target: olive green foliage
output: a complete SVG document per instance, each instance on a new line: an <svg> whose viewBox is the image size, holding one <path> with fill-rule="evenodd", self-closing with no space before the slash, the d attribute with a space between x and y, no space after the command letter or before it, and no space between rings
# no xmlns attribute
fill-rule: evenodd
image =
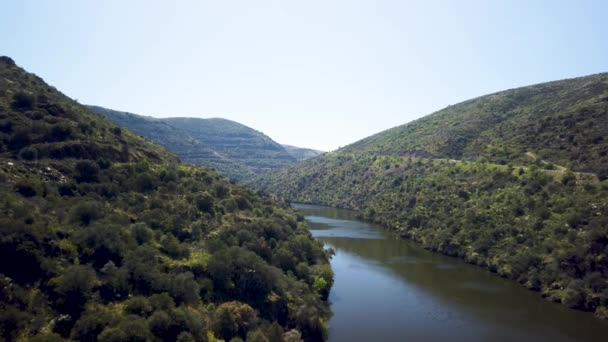
<svg viewBox="0 0 608 342"><path fill-rule="evenodd" d="M328 257L320 244L312 238L301 218L290 208L233 183L209 168L176 164L175 158L159 147L136 137L126 130L116 133L114 126L65 98L33 75L29 75L3 58L0 62L0 83L4 89L0 102L3 127L14 127L29 138L19 140L44 152L63 146L45 137L55 119L72 128L72 144L86 144L101 153L93 158L87 154L58 155L42 153L34 160L20 158L10 144L16 131L3 131L0 146L0 273L0 335L4 340L37 341L204 341L218 337L281 341L285 333L294 329L307 340L317 340L326 334L325 322L329 315L327 303L308 273L283 268L274 261L279 250L286 247L296 248L293 262L309 269L310 274L327 273ZM37 100L30 106L10 104L17 89L30 93ZM84 122L88 128L82 131L78 126Z"/></svg>
<svg viewBox="0 0 608 342"><path fill-rule="evenodd" d="M0 114L0 140L2 144L0 153L6 156L15 157L31 160L39 158L60 159L68 158L79 159L108 159L123 162L146 160L157 162L171 162L177 159L163 148L149 143L143 139L131 133L120 135L115 134L116 125L104 120L99 120L99 115L91 113L84 107L76 103L46 84L37 76L29 74L10 62L0 62Z"/></svg>
<svg viewBox="0 0 608 342"><path fill-rule="evenodd" d="M500 92L459 103L407 124L376 134L346 147L340 151L350 153L364 153L376 155L393 155L461 159L475 161L481 157L491 163L504 164L512 162L518 165L529 164L535 160L525 153L530 152L553 164L563 166L574 171L596 173L602 180L608 176L608 72L574 79L552 82Z"/></svg>
<svg viewBox="0 0 608 342"><path fill-rule="evenodd" d="M296 162L296 158L283 147L262 133L241 124L229 120L216 118L212 119L190 118L168 118L160 119L129 113L116 111L96 106L89 106L90 110L104 116L115 123L164 146L177 155L181 160L214 168L224 175L232 179L240 180Z"/></svg>
<svg viewBox="0 0 608 342"><path fill-rule="evenodd" d="M372 136L338 151L307 160L251 181L259 189L293 201L328 205L358 210L363 218L381 224L402 236L419 242L428 249L460 258L514 280L552 300L571 307L595 312L598 317L607 317L608 296L608 180L602 180L607 163L608 143L602 138L608 136L608 75L603 74L508 91L464 102L407 125ZM293 265L284 251L275 254L282 265ZM324 283L315 279L312 285L318 289Z"/></svg>

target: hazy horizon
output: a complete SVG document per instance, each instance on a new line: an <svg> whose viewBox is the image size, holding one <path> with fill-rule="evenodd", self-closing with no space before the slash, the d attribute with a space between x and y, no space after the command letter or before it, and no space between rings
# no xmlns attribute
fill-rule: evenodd
<svg viewBox="0 0 608 342"><path fill-rule="evenodd" d="M311 1L304 3L274 1L250 2L243 1L217 2L184 1L178 4L155 1L109 1L102 3L68 1L43 2L27 0L6 2L0 15L1 55L6 55L79 102L144 115L159 117L217 117L236 121L262 132L279 143L329 151L468 99L510 88L608 71L607 46L603 43L608 24L604 19L608 4L598 1L534 1L493 2L473 1L454 3L446 1L403 2L397 1Z"/></svg>

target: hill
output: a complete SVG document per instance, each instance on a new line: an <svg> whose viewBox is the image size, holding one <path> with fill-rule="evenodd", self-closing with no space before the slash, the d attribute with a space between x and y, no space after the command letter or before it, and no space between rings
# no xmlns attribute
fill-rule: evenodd
<svg viewBox="0 0 608 342"><path fill-rule="evenodd" d="M471 100L452 106L411 123L382 132L340 149L257 178L251 182L261 190L289 200L335 206L358 210L363 218L383 225L403 237L417 241L428 249L460 258L520 283L549 299L571 307L595 312L598 317L608 318L608 182L606 178L608 141L608 73L505 91Z"/></svg>
<svg viewBox="0 0 608 342"><path fill-rule="evenodd" d="M533 161L525 152L532 152L548 162L576 171L597 173L602 179L608 177L608 145L606 141L608 134L608 72L590 76L535 85L501 92L466 101L449 107L410 123L376 134L344 148L340 152L420 156L472 160L483 158L491 163L505 164L510 163L529 164Z"/></svg>
<svg viewBox="0 0 608 342"><path fill-rule="evenodd" d="M113 122L168 148L184 161L208 166L233 179L240 180L290 164L296 161L283 147L262 133L241 124L226 119L174 118L165 118L161 119L112 110L96 106L88 106L90 110L104 116Z"/></svg>
<svg viewBox="0 0 608 342"><path fill-rule="evenodd" d="M282 144L283 148L291 155L297 160L299 161L315 157L323 153L325 153L321 151L312 149L304 148L288 145Z"/></svg>
<svg viewBox="0 0 608 342"><path fill-rule="evenodd" d="M303 338L308 341L322 340L326 335L325 322L329 314L327 296L333 277L326 253L308 232L302 217L285 205L260 196L205 167L179 164L176 157L163 148L119 127L71 100L46 84L42 79L21 69L9 57L0 57L0 248L0 334L5 341L156 341L214 341L236 338L259 341Z"/></svg>

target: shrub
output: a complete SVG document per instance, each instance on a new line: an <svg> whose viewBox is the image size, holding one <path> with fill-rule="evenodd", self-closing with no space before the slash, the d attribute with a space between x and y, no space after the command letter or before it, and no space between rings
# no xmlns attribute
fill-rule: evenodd
<svg viewBox="0 0 608 342"><path fill-rule="evenodd" d="M39 191L41 187L40 182L32 178L26 178L20 180L15 184L15 188L18 193L25 197L31 197L36 196Z"/></svg>
<svg viewBox="0 0 608 342"><path fill-rule="evenodd" d="M14 150L12 151L18 150L30 144L31 142L30 132L26 130L19 130L14 133L11 137L8 142L8 145L9 149Z"/></svg>
<svg viewBox="0 0 608 342"><path fill-rule="evenodd" d="M153 311L152 306L146 297L139 296L135 296L128 299L125 303L125 312L131 314L146 317Z"/></svg>
<svg viewBox="0 0 608 342"><path fill-rule="evenodd" d="M171 279L170 290L171 294L175 299L177 303L193 304L199 302L199 291L200 287L194 280L192 273L181 273Z"/></svg>
<svg viewBox="0 0 608 342"><path fill-rule="evenodd" d="M72 129L69 125L65 124L61 124L53 126L48 135L48 140L58 142L67 140L72 137L73 134Z"/></svg>
<svg viewBox="0 0 608 342"><path fill-rule="evenodd" d="M119 136L122 134L122 131L120 127L113 127L111 130L112 133Z"/></svg>
<svg viewBox="0 0 608 342"><path fill-rule="evenodd" d="M88 225L94 220L101 217L102 208L98 202L94 201L89 201L78 204L72 210L71 215L73 220L83 225Z"/></svg>
<svg viewBox="0 0 608 342"><path fill-rule="evenodd" d="M70 338L79 341L96 341L98 336L109 323L113 319L110 315L103 311L93 310L89 308L83 314L71 330Z"/></svg>
<svg viewBox="0 0 608 342"><path fill-rule="evenodd" d="M111 164L112 165L111 161L110 161L106 159L100 159L96 161L100 169L104 170L110 168Z"/></svg>
<svg viewBox="0 0 608 342"><path fill-rule="evenodd" d="M17 92L13 97L13 102L12 100L11 107L15 110L19 111L23 111L32 110L34 107L35 99L33 95L23 92Z"/></svg>
<svg viewBox="0 0 608 342"><path fill-rule="evenodd" d="M79 183L88 182L96 182L98 179L99 168L96 164L89 161L81 161L76 164L75 170L77 171L76 179Z"/></svg>
<svg viewBox="0 0 608 342"><path fill-rule="evenodd" d="M162 339L165 340L168 338L168 331L171 324L171 319L165 311L161 310L157 310L147 320L149 328L153 334Z"/></svg>
<svg viewBox="0 0 608 342"><path fill-rule="evenodd" d="M60 277L52 279L57 292L62 295L61 302L63 310L71 314L78 316L82 310L96 282L96 275L94 270L90 266L74 265L65 270Z"/></svg>
<svg viewBox="0 0 608 342"><path fill-rule="evenodd" d="M38 151L36 148L30 147L23 147L19 152L19 156L21 159L30 161L35 160L38 158Z"/></svg>
<svg viewBox="0 0 608 342"><path fill-rule="evenodd" d="M73 183L62 183L58 185L58 193L62 196L70 197L75 195L76 187Z"/></svg>
<svg viewBox="0 0 608 342"><path fill-rule="evenodd" d="M195 202L197 207L200 211L208 213L213 215L214 213L213 205L214 203L214 199L209 193L205 192L203 192L196 197Z"/></svg>
<svg viewBox="0 0 608 342"><path fill-rule="evenodd" d="M156 184L156 180L153 176L146 172L138 175L135 182L137 191L142 192L149 192L155 190L157 185Z"/></svg>

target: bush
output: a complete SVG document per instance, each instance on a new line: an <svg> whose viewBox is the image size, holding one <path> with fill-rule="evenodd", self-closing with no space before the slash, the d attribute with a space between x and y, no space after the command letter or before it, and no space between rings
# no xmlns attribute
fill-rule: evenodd
<svg viewBox="0 0 608 342"><path fill-rule="evenodd" d="M208 213L213 215L214 213L214 208L213 210L214 203L214 199L209 193L205 192L203 192L196 197L195 202L197 207L200 211Z"/></svg>
<svg viewBox="0 0 608 342"><path fill-rule="evenodd" d="M74 265L66 269L61 276L52 280L55 284L55 288L58 293L62 295L61 301L62 307L67 313L76 317L80 314L96 282L96 275L94 270L90 266Z"/></svg>
<svg viewBox="0 0 608 342"><path fill-rule="evenodd" d="M111 130L112 133L118 136L120 136L122 133L122 129L119 127L113 127Z"/></svg>
<svg viewBox="0 0 608 342"><path fill-rule="evenodd" d="M8 142L8 148L14 151L19 150L24 147L30 144L31 142L30 132L25 130L19 130L14 133L11 137Z"/></svg>
<svg viewBox="0 0 608 342"><path fill-rule="evenodd" d="M172 296L177 303L194 304L199 301L199 286L194 279L192 273L181 273L171 279L170 290Z"/></svg>
<svg viewBox="0 0 608 342"><path fill-rule="evenodd" d="M34 96L30 94L23 92L17 92L13 97L13 102L12 100L11 106L14 110L21 111L21 112L31 110L34 108L35 100Z"/></svg>
<svg viewBox="0 0 608 342"><path fill-rule="evenodd" d="M60 124L52 127L52 128L48 135L48 140L51 141L59 142L67 140L72 137L73 134L72 129L69 125L65 124Z"/></svg>
<svg viewBox="0 0 608 342"><path fill-rule="evenodd" d="M110 161L106 159L100 159L96 161L100 169L104 170L110 168L111 164L112 165L111 161Z"/></svg>
<svg viewBox="0 0 608 342"><path fill-rule="evenodd" d="M102 216L102 207L98 202L94 201L86 201L88 202L81 203L75 206L72 210L71 214L73 221L78 222L83 225L88 225L94 220Z"/></svg>
<svg viewBox="0 0 608 342"><path fill-rule="evenodd" d="M73 183L62 183L58 185L57 190L58 188L58 193L62 196L70 197L75 195L76 187Z"/></svg>
<svg viewBox="0 0 608 342"><path fill-rule="evenodd" d="M128 299L125 303L125 312L129 314L138 315L138 316L147 317L153 310L152 306L146 297L139 296L135 296Z"/></svg>
<svg viewBox="0 0 608 342"><path fill-rule="evenodd" d="M35 160L38 158L38 151L36 148L30 147L24 147L26 148L22 148L19 152L19 156L21 159L30 161Z"/></svg>
<svg viewBox="0 0 608 342"><path fill-rule="evenodd" d="M161 310L157 310L147 320L149 328L153 334L162 339L167 341L168 335L168 331L171 324L171 319L166 312Z"/></svg>
<svg viewBox="0 0 608 342"><path fill-rule="evenodd" d="M90 182L96 182L98 179L99 168L97 164L89 161L81 161L76 164L75 169L77 173L76 179L79 183Z"/></svg>
<svg viewBox="0 0 608 342"><path fill-rule="evenodd" d="M96 341L98 336L109 323L113 319L110 315L102 311L100 312L96 310L87 309L71 330L70 338L74 340L83 341Z"/></svg>
<svg viewBox="0 0 608 342"><path fill-rule="evenodd" d="M19 180L15 185L15 188L18 193L25 197L31 197L36 196L38 192L40 192L41 185L40 182L32 178L27 178Z"/></svg>
<svg viewBox="0 0 608 342"><path fill-rule="evenodd" d="M136 190L140 192L149 192L155 190L157 186L155 177L146 172L138 175L135 182L136 184Z"/></svg>

